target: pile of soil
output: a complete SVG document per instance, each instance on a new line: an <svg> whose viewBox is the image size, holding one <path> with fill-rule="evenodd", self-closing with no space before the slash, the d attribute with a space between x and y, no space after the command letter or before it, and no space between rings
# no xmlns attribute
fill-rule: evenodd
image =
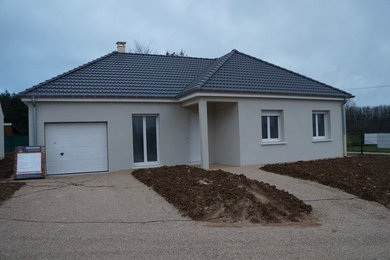
<svg viewBox="0 0 390 260"><path fill-rule="evenodd" d="M13 174L14 168L14 153L12 152L9 152L5 153L5 158L2 160L0 160L0 179L4 179L8 178Z"/></svg>
<svg viewBox="0 0 390 260"><path fill-rule="evenodd" d="M167 167L163 167L137 170L132 173L136 178L148 186L152 187L155 191L176 207L182 214L196 220L214 220L214 222L237 222L268 223L298 222L303 220L312 212L312 207L285 191L279 190L269 184L246 178L244 175L238 175L220 170L208 171L199 168L187 166L177 166Z"/></svg>
<svg viewBox="0 0 390 260"><path fill-rule="evenodd" d="M2 160L0 160L0 181L6 179L7 179L12 176L14 169L14 153L10 152L5 154L5 158ZM4 201L11 197L14 193L16 191L26 184L23 182L0 182L0 206L3 201Z"/></svg>
<svg viewBox="0 0 390 260"><path fill-rule="evenodd" d="M263 167L260 169L267 171L303 179L315 181L325 185L340 189L366 200L379 202L390 209L390 156L375 156L363 155L365 156L349 157L343 158L308 161L300 161L292 163L270 164Z"/></svg>

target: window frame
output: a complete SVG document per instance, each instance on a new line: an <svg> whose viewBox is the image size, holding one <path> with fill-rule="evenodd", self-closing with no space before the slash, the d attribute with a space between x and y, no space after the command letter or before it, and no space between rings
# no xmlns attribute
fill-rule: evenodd
<svg viewBox="0 0 390 260"><path fill-rule="evenodd" d="M134 150L133 151L133 167L155 166L161 165L160 164L159 141L159 115L157 114L132 114L131 118L132 130L133 132L133 117L137 116L142 117L142 126L143 132L142 130L143 138L143 145L144 161L142 162L135 162L134 157ZM147 145L147 138L146 121L146 117L148 117L149 116L154 116L156 119L156 150L157 160L155 161L148 161L148 159L147 152L148 154ZM134 149L134 143L133 136L132 134L132 145L133 145L132 149Z"/></svg>
<svg viewBox="0 0 390 260"><path fill-rule="evenodd" d="M326 140L330 138L329 133L328 126L329 128L329 112L327 111L312 111L312 135L313 140ZM319 135L319 125L318 121L319 115L324 115L324 135L322 136ZM314 128L313 130L314 125L316 129L315 134L314 133ZM313 121L315 118L315 122L313 122ZM314 118L313 117L314 114Z"/></svg>
<svg viewBox="0 0 390 260"><path fill-rule="evenodd" d="M260 121L261 127L261 139L262 143L278 143L282 142L282 115L282 111L268 110L262 110L261 113ZM271 138L271 134L270 117L271 117L276 115L277 119L277 124L278 129L277 130L278 134L278 138ZM267 138L263 138L263 116L267 118Z"/></svg>

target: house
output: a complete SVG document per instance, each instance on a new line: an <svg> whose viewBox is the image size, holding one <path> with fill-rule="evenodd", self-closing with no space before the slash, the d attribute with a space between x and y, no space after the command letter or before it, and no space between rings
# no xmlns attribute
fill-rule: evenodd
<svg viewBox="0 0 390 260"><path fill-rule="evenodd" d="M125 42L117 42L118 50L108 54L21 92L20 96L29 109L29 122L30 144L46 146L47 174L111 171L140 167L149 167L159 165L198 164L207 169L210 164L245 165L336 157L344 156L345 143L344 103L353 95L236 50L216 59L125 53Z"/></svg>
<svg viewBox="0 0 390 260"><path fill-rule="evenodd" d="M4 153L4 125L3 127L4 121L4 117L1 105L1 102L0 105L0 160L4 158L5 154Z"/></svg>

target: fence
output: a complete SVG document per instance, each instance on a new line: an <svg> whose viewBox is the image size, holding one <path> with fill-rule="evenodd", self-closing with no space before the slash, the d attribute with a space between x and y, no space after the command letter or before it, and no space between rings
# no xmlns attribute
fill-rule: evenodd
<svg viewBox="0 0 390 260"><path fill-rule="evenodd" d="M5 136L4 139L4 148L5 152L12 152L14 151L16 146L28 146L29 144L29 137L27 136Z"/></svg>
<svg viewBox="0 0 390 260"><path fill-rule="evenodd" d="M353 152L359 152L362 154L365 152L373 152L386 153L390 153L390 133L364 133L363 131L359 134L347 134L347 150Z"/></svg>

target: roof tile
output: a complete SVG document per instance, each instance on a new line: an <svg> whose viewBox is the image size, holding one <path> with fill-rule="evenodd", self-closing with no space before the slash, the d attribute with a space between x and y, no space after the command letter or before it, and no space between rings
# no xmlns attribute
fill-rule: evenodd
<svg viewBox="0 0 390 260"><path fill-rule="evenodd" d="M109 54L41 83L20 93L21 96L54 97L111 97L154 97L175 98L187 95L194 92L201 91L242 93L282 94L323 96L338 97L353 97L348 93L280 67L237 51L233 49L231 52L217 59L211 59L158 55L123 53L113 52Z"/></svg>

